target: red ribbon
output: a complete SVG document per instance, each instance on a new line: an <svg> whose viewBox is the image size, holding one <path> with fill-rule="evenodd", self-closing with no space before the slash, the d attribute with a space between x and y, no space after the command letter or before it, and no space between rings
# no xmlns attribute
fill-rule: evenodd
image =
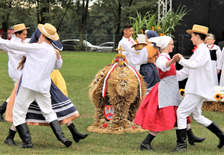
<svg viewBox="0 0 224 155"><path fill-rule="evenodd" d="M128 41L133 45L134 45L134 43L129 37Z"/></svg>
<svg viewBox="0 0 224 155"><path fill-rule="evenodd" d="M197 46L194 46L194 49L191 51L195 52L197 48Z"/></svg>

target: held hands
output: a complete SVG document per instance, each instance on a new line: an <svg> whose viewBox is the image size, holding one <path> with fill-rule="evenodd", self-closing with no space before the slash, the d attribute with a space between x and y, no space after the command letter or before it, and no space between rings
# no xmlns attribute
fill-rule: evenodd
<svg viewBox="0 0 224 155"><path fill-rule="evenodd" d="M174 61L179 62L182 58L183 56L180 54L178 53L173 56Z"/></svg>

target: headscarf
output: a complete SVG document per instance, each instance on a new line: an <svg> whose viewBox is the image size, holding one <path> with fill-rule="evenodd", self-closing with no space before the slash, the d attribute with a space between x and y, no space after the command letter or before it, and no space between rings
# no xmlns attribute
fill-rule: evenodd
<svg viewBox="0 0 224 155"><path fill-rule="evenodd" d="M153 37L158 37L159 36L155 31L151 30L146 30L146 35L148 39L152 38Z"/></svg>
<svg viewBox="0 0 224 155"><path fill-rule="evenodd" d="M171 39L171 37L169 36L161 36L157 37L154 37L149 39L148 41L151 42L156 43L156 46L161 48L162 49L166 48L168 45Z"/></svg>

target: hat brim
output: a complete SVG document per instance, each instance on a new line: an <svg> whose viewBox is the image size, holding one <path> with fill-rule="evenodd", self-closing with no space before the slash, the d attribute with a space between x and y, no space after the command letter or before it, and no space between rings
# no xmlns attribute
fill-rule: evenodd
<svg viewBox="0 0 224 155"><path fill-rule="evenodd" d="M51 36L45 32L44 31L44 25L42 24L38 24L38 28L41 32L43 34L48 38L55 41L59 40L59 36L57 32L56 31L55 35L52 36L51 34Z"/></svg>
<svg viewBox="0 0 224 155"><path fill-rule="evenodd" d="M16 31L17 32L29 29L31 27L27 27L25 28L17 30L14 30L13 35Z"/></svg>
<svg viewBox="0 0 224 155"><path fill-rule="evenodd" d="M206 36L210 34L203 32L195 30L187 30L185 31L189 34L196 33L207 35Z"/></svg>
<svg viewBox="0 0 224 155"><path fill-rule="evenodd" d="M137 43L133 45L132 46L131 48L141 45L146 46L148 44L146 43Z"/></svg>

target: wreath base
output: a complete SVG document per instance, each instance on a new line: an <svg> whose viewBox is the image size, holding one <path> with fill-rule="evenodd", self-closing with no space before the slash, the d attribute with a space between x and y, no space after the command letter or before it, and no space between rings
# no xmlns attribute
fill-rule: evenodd
<svg viewBox="0 0 224 155"><path fill-rule="evenodd" d="M116 134L131 133L144 132L149 130L142 129L141 126L139 126L136 124L132 122L128 121L127 120L127 124L125 124L122 126L117 126L117 125L112 123L112 121L101 120L101 122L93 124L86 129L90 132L103 133Z"/></svg>
<svg viewBox="0 0 224 155"><path fill-rule="evenodd" d="M202 110L205 111L211 111L224 112L224 102L214 101L206 101L203 103Z"/></svg>

